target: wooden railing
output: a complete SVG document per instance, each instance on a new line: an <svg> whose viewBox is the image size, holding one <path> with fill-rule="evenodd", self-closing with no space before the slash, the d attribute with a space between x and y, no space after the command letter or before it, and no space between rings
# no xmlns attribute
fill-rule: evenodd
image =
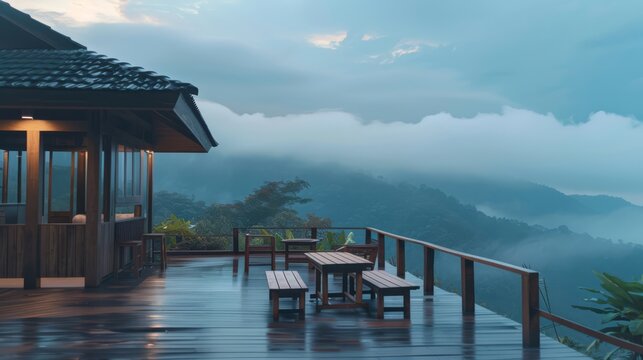
<svg viewBox="0 0 643 360"><path fill-rule="evenodd" d="M643 346L597 331L540 309L539 300L539 273L533 270L503 262L467 253L424 241L407 237L370 227L345 227L313 228L289 228L293 230L309 230L312 238L316 238L319 230L357 230L364 231L364 242L368 244L376 242L378 246L378 256L377 265L380 270L385 268L385 245L387 238L395 241L397 276L404 278L406 273L405 252L407 243L422 246L424 255L423 268L424 295L429 296L434 295L435 277L435 251L459 257L461 265L461 284L462 312L464 316L475 314L475 301L474 264L481 264L519 275L521 279L521 296L522 310L521 314L522 332L522 343L524 347L540 347L540 317L544 318L609 344L637 353L643 354ZM281 228L252 228L233 228L233 253L238 254L239 250L240 232L267 230L285 230Z"/></svg>

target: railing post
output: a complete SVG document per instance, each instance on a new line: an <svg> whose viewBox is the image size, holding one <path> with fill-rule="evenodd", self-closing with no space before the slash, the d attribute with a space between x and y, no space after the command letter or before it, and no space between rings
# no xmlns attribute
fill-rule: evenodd
<svg viewBox="0 0 643 360"><path fill-rule="evenodd" d="M382 271L385 267L385 238L384 234L378 233L378 269Z"/></svg>
<svg viewBox="0 0 643 360"><path fill-rule="evenodd" d="M239 228L235 228L237 227L233 228L233 235L232 233L233 241L233 252L234 254L238 254L239 252Z"/></svg>
<svg viewBox="0 0 643 360"><path fill-rule="evenodd" d="M461 258L461 285L462 309L463 315L470 315L474 314L475 305L474 278L474 262L465 258Z"/></svg>
<svg viewBox="0 0 643 360"><path fill-rule="evenodd" d="M424 249L424 296L434 296L434 278L435 280L434 271L434 261L435 253L434 249L425 246Z"/></svg>
<svg viewBox="0 0 643 360"><path fill-rule="evenodd" d="M397 276L401 278L405 278L405 241L398 239L396 239L396 248L397 270Z"/></svg>
<svg viewBox="0 0 643 360"><path fill-rule="evenodd" d="M365 228L365 244L371 244L372 241L371 236L371 230L367 228L366 230Z"/></svg>
<svg viewBox="0 0 643 360"><path fill-rule="evenodd" d="M317 239L317 229L318 231L317 227L311 227L311 238L316 239Z"/></svg>
<svg viewBox="0 0 643 360"><path fill-rule="evenodd" d="M532 273L526 273L522 275L522 331L523 347L530 347L535 348L540 346L540 337L539 294L539 275L536 271Z"/></svg>

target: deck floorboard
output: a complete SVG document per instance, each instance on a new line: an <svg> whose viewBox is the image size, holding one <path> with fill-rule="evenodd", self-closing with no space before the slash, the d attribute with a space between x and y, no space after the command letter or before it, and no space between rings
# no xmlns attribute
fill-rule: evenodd
<svg viewBox="0 0 643 360"><path fill-rule="evenodd" d="M363 309L314 311L314 301L306 302L306 320L298 320L296 314L282 314L279 322L273 322L264 267L252 267L247 278L243 273L243 260L230 257L172 257L166 274L151 274L140 281L132 279L107 284L97 289L0 290L0 358L47 358L194 359L202 358L243 359L359 358L378 359L434 357L440 359L587 359L582 355L543 335L541 349L522 349L520 324L477 306L475 316L462 317L460 296L437 289L433 300L424 300L422 290L412 291L411 320L403 320L401 313L387 313L384 320L376 320L374 308L370 314ZM298 270L310 289L314 287L314 273L303 264L292 266L291 270ZM386 298L387 306L401 306L402 298ZM339 289L340 278L331 277L334 286ZM290 299L282 299L282 307L290 306ZM242 270L234 275L234 267ZM283 263L279 262L277 268L282 269Z"/></svg>

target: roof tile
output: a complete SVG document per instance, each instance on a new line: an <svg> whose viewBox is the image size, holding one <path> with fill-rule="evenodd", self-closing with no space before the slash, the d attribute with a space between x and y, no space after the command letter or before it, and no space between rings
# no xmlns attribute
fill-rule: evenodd
<svg viewBox="0 0 643 360"><path fill-rule="evenodd" d="M103 90L124 91L159 91L170 90L185 91L196 96L198 89L191 84L173 80L142 68L83 49L77 50L56 50L22 49L20 50L0 50L0 88L26 88L59 89Z"/></svg>

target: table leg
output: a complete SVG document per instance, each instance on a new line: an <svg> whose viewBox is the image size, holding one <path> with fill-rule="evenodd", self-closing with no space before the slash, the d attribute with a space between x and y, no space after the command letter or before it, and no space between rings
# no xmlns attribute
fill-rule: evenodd
<svg viewBox="0 0 643 360"><path fill-rule="evenodd" d="M328 272L324 271L323 270L322 277L322 304L324 305L328 305L329 303L329 299L328 278Z"/></svg>
<svg viewBox="0 0 643 360"><path fill-rule="evenodd" d="M315 268L315 273L316 279L315 283L316 289L316 298L317 300L321 299L320 295L321 283L321 273L319 269Z"/></svg>
<svg viewBox="0 0 643 360"><path fill-rule="evenodd" d="M355 302L359 304L363 303L362 302L362 296L363 284L362 273L363 272L359 271L355 273L356 279L356 289Z"/></svg>

